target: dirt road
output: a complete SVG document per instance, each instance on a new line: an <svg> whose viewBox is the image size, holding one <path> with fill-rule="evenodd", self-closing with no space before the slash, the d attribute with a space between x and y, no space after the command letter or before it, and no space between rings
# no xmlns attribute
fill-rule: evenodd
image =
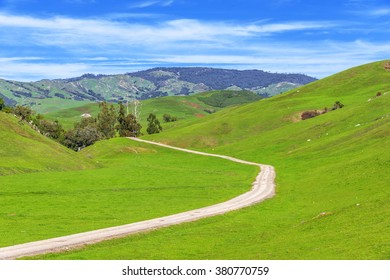
<svg viewBox="0 0 390 280"><path fill-rule="evenodd" d="M208 156L217 157L243 164L254 165L260 167L260 171L252 185L253 186L251 190L243 194L225 202L206 207L172 215L130 224L97 230L76 234L55 238L12 246L8 247L0 248L0 260L9 259L14 259L26 256L30 256L52 252L62 251L88 244L96 243L101 241L125 236L136 233L145 232L182 223L189 222L208 217L222 214L231 211L247 207L271 197L275 194L275 172L272 166L246 161L227 156L207 153L189 150L135 138L128 138L132 140L173 149L185 152Z"/></svg>

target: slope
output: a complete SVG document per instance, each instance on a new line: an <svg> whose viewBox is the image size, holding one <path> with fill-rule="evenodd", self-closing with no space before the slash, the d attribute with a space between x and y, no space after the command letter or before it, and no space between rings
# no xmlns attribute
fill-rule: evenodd
<svg viewBox="0 0 390 280"><path fill-rule="evenodd" d="M262 98L251 92L245 91L211 91L188 96L171 96L155 98L140 101L138 108L139 116L140 120L145 132L147 125L147 118L150 113L154 113L162 123L164 114L169 114L181 121L190 118L201 118L206 116L219 110L223 107L249 103ZM72 108L57 110L45 114L46 117L53 120L60 120L61 124L66 128L71 128L75 122L80 121L81 115L85 113L97 117L99 110L98 103L91 103L85 104L81 102L81 104ZM129 101L128 108L128 112L134 112L134 103ZM178 123L167 123L162 125L166 129L176 125Z"/></svg>
<svg viewBox="0 0 390 280"><path fill-rule="evenodd" d="M186 225L177 226L148 234L102 243L77 252L50 256L46 258L72 258L119 259L124 258L147 259L390 259L389 218L390 192L389 188L390 176L389 168L390 164L390 71L384 69L382 61L351 69L274 98L263 100L236 108L228 108L202 119L184 121L165 133L148 138L175 145L230 155L247 160L269 163L275 166L277 175L277 197L262 204L237 212ZM342 102L346 107L304 121L300 120L301 112L308 110L321 110L325 107L330 107L337 101ZM139 248L136 252L130 248Z"/></svg>
<svg viewBox="0 0 390 280"><path fill-rule="evenodd" d="M11 115L0 112L0 155L1 159L0 166L0 175L5 175L19 173L56 170L58 171L82 169L95 167L96 164L82 156L45 137L33 130L26 124L20 123L17 118Z"/></svg>
<svg viewBox="0 0 390 280"><path fill-rule="evenodd" d="M248 191L258 171L258 167L245 165L220 159L188 154L181 152L134 142L124 138L115 138L104 141L100 141L93 146L83 149L79 154L99 162L102 168L61 172L39 172L0 177L0 237L0 247L67 235L131 223L178 213L222 202Z"/></svg>

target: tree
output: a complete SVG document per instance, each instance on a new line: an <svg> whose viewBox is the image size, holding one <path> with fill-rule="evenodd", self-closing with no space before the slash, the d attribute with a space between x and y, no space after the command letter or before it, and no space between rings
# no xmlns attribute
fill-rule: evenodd
<svg viewBox="0 0 390 280"><path fill-rule="evenodd" d="M101 109L101 110L98 116L97 126L99 131L101 132L104 138L105 139L109 139L114 137L115 135L115 124L117 119L116 116L115 110L113 104L109 107L106 102L103 102L98 105Z"/></svg>
<svg viewBox="0 0 390 280"><path fill-rule="evenodd" d="M15 115L19 116L21 122L23 121L30 122L32 118L33 112L31 108L25 106L21 106L19 105L15 107L14 111Z"/></svg>
<svg viewBox="0 0 390 280"><path fill-rule="evenodd" d="M5 104L4 100L0 98L0 111L1 111L5 108Z"/></svg>
<svg viewBox="0 0 390 280"><path fill-rule="evenodd" d="M64 138L62 141L62 144L69 148L74 149L72 150L78 151L81 149L91 145L102 138L103 136L99 130L94 126L88 126L84 128L78 128L70 130L65 133Z"/></svg>
<svg viewBox="0 0 390 280"><path fill-rule="evenodd" d="M76 151L91 145L100 140L104 138L104 136L98 128L98 124L95 118L83 118L80 122L75 124L73 129L69 130L65 133L63 139L60 141L63 145Z"/></svg>
<svg viewBox="0 0 390 280"><path fill-rule="evenodd" d="M148 123L147 132L149 134L153 134L158 133L162 131L162 127L161 127L160 123L155 114L151 113L150 113L147 119Z"/></svg>
<svg viewBox="0 0 390 280"><path fill-rule="evenodd" d="M59 120L52 121L46 120L42 118L43 119L38 119L34 120L34 123L38 129L41 134L45 135L45 136L56 140L60 139L60 138L64 132L64 131L61 125L58 121Z"/></svg>
<svg viewBox="0 0 390 280"><path fill-rule="evenodd" d="M119 104L119 110L117 120L119 124L119 126L123 125L124 122L126 117L125 108L125 107L121 101Z"/></svg>
<svg viewBox="0 0 390 280"><path fill-rule="evenodd" d="M141 135L141 130L142 126L139 123L134 115L130 113L130 114L127 115L123 121L118 127L119 135L122 137L137 137Z"/></svg>

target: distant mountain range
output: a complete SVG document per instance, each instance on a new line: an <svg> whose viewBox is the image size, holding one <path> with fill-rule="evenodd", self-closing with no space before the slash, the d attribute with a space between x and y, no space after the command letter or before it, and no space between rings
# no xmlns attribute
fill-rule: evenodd
<svg viewBox="0 0 390 280"><path fill-rule="evenodd" d="M23 104L33 106L48 98L52 98L72 100L120 102L129 99L147 99L160 96L183 95L188 95L207 91L228 89L233 90L249 90L265 97L272 96L311 82L317 79L301 74L291 74L271 73L259 70L233 70L197 67L175 67L173 68L155 68L143 71L116 75L102 75L86 74L80 77L67 79L42 80L34 82L22 82L0 79L0 96L8 105Z"/></svg>

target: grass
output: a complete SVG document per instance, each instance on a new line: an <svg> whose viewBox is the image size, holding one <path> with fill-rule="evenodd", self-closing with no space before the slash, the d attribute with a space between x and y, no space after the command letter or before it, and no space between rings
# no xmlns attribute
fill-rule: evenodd
<svg viewBox="0 0 390 280"><path fill-rule="evenodd" d="M102 141L82 151L84 156L100 164L101 168L80 171L27 173L8 176L0 176L0 247L6 246L124 224L163 216L210 205L230 199L248 190L258 171L256 167L243 165L220 159L188 154L158 147L151 147L122 138L117 138L107 141Z"/></svg>
<svg viewBox="0 0 390 280"><path fill-rule="evenodd" d="M147 118L150 113L154 113L162 124L165 130L172 128L177 126L177 122L173 123L163 123L163 114L169 114L176 117L181 121L188 119L197 119L205 117L211 113L220 110L220 107L233 106L254 101L262 98L256 94L246 91L212 91L208 92L186 96L171 96L155 98L141 101L140 113L141 124L146 135ZM82 114L88 113L97 118L100 109L97 103L90 103L74 101L72 108L52 109L54 110L47 109L45 117L52 120L60 120L60 123L67 129L72 128L74 124L80 120ZM133 112L134 105L129 102L129 112Z"/></svg>
<svg viewBox="0 0 390 280"><path fill-rule="evenodd" d="M20 123L17 118L11 115L0 112L0 155L1 159L0 164L0 176L5 175L30 172L47 171L58 170L56 171L74 170L90 168L94 168L97 164L54 142L34 131L26 124Z"/></svg>
<svg viewBox="0 0 390 280"><path fill-rule="evenodd" d="M240 158L274 165L277 173L277 197L258 205L228 214L153 232L105 242L75 251L36 257L50 259L390 259L390 213L387 208L390 203L389 175L390 157L390 114L389 110L390 86L390 72L383 69L383 61L354 68L273 98L238 107L226 109L201 119L191 119L178 123L175 128L162 134L145 137L171 144L231 155ZM331 107L335 101L341 101L346 107L305 121L298 121L302 111ZM376 92L382 92L382 96L375 98Z"/></svg>

